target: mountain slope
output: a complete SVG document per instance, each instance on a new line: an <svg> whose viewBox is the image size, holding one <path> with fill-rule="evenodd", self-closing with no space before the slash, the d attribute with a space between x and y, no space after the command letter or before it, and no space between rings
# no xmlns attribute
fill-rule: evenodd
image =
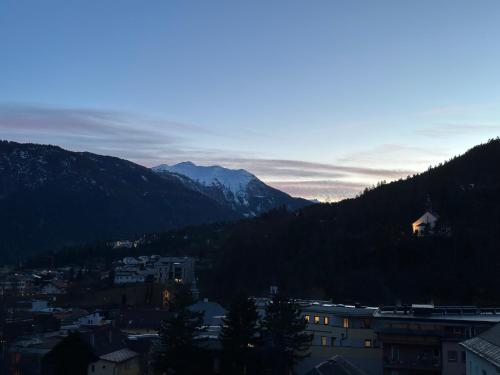
<svg viewBox="0 0 500 375"><path fill-rule="evenodd" d="M359 197L332 204L325 204L308 207L294 214L276 211L257 219L236 224L230 231L231 235L218 259L211 285L223 285L212 292L230 296L235 290L245 289L250 293L261 294L272 284L277 284L295 296L333 298L337 301L374 303L415 302L500 304L498 271L500 267L500 187L500 140L496 139L472 149L463 155L417 176L383 185L366 192ZM419 238L412 234L411 223L424 213L429 202L440 217L436 235ZM222 282L229 279L232 283Z"/></svg>
<svg viewBox="0 0 500 375"><path fill-rule="evenodd" d="M1 141L0 146L0 238L0 252L4 255L16 255L69 244L131 236L145 232L157 231L186 225L237 218L234 213L203 195L186 188L178 179L172 176L159 176L146 168L125 160L88 153L69 152L57 147Z"/></svg>
<svg viewBox="0 0 500 375"><path fill-rule="evenodd" d="M242 169L238 170L233 170L217 166L198 166L190 162L185 162L170 166L163 164L151 169L157 173L162 174L167 173L176 175L186 186L207 196L237 212L247 217L253 217L268 211L277 207L283 206L292 211L310 204L311 202L298 198L294 198L285 193L271 187L260 181L257 177Z"/></svg>

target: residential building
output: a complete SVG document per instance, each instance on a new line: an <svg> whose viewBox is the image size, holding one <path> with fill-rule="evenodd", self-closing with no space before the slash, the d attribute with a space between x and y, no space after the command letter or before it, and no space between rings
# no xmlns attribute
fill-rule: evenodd
<svg viewBox="0 0 500 375"><path fill-rule="evenodd" d="M137 258L129 257L124 258L115 269L114 284L121 284L143 283L148 281L152 281L165 284L170 283L174 283L189 284L195 287L195 263L194 258L188 257L177 257L141 256Z"/></svg>
<svg viewBox="0 0 500 375"><path fill-rule="evenodd" d="M339 356L371 375L382 375L382 351L373 327L374 323L373 314L378 308L353 305L334 304L328 301L312 301L298 300L302 315L307 322L306 330L313 335L310 351L310 356L302 361L297 371L301 373L321 363L329 360L333 357ZM260 297L256 302L259 312L263 317L265 306L270 299Z"/></svg>
<svg viewBox="0 0 500 375"><path fill-rule="evenodd" d="M97 361L89 364L88 371L88 375L137 375L141 374L141 370L139 354L127 348L124 348L113 352L101 355Z"/></svg>
<svg viewBox="0 0 500 375"><path fill-rule="evenodd" d="M132 267L122 268L124 267L115 269L114 283L117 284L142 283L146 282L150 279L153 280L154 274L154 270L142 270L136 267Z"/></svg>
<svg viewBox="0 0 500 375"><path fill-rule="evenodd" d="M418 236L422 236L429 233L433 233L436 224L439 217L437 214L430 211L426 211L422 216L412 223L412 232Z"/></svg>
<svg viewBox="0 0 500 375"><path fill-rule="evenodd" d="M191 284L195 283L195 262L193 257L161 257L154 263L155 277L155 281L162 283L172 282L186 284Z"/></svg>
<svg viewBox="0 0 500 375"><path fill-rule="evenodd" d="M358 368L354 365L340 356L334 356L328 360L321 363L317 365L310 371L305 374L307 375L367 375L367 373Z"/></svg>
<svg viewBox="0 0 500 375"><path fill-rule="evenodd" d="M492 375L500 373L500 324L498 324L487 331L460 344L466 351L466 375Z"/></svg>
<svg viewBox="0 0 500 375"><path fill-rule="evenodd" d="M375 313L375 331L383 349L383 374L394 375L461 375L465 374L465 356L464 349L458 343L486 330L500 321L500 309L482 309L470 306L452 306L412 305L410 306L397 306L380 308Z"/></svg>

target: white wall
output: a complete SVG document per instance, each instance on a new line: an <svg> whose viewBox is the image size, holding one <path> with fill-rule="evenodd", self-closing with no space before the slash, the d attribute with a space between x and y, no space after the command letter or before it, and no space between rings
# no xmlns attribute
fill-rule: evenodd
<svg viewBox="0 0 500 375"><path fill-rule="evenodd" d="M487 361L475 354L468 350L467 349L466 358L466 375L496 375L500 373L500 369L498 369Z"/></svg>

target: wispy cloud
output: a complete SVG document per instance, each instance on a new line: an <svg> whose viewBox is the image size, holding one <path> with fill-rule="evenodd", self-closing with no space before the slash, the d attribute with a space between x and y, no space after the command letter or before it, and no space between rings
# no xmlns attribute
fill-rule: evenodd
<svg viewBox="0 0 500 375"><path fill-rule="evenodd" d="M194 125L161 120L129 113L91 109L57 108L21 105L0 105L0 129L3 138L23 142L32 142L57 144L72 150L83 150L104 153L112 153L116 156L130 158L133 154L136 161L146 163L155 155L163 155L173 153L181 153L189 138L202 134L215 135L211 130Z"/></svg>
<svg viewBox="0 0 500 375"><path fill-rule="evenodd" d="M446 151L437 147L421 147L404 144L382 144L366 150L357 151L344 156L337 160L341 163L360 165L391 165L395 168L394 175L397 175L401 172L405 172L407 175L415 173L415 171L426 167L430 164L431 160L441 160L447 156ZM400 165L401 171L396 167ZM389 174L388 178L392 177Z"/></svg>
<svg viewBox="0 0 500 375"><path fill-rule="evenodd" d="M287 192L293 196L298 196L310 199L319 199L323 201L332 202L338 201L347 197L352 197L364 190L367 184L359 183L354 183L335 180L308 180L306 181L267 181L268 184L276 188Z"/></svg>
<svg viewBox="0 0 500 375"><path fill-rule="evenodd" d="M151 166L162 163L173 163L189 160L202 165L218 164L230 168L243 168L251 172L266 182L293 195L326 200L337 200L355 195L366 186L381 180L391 180L414 173L411 169L405 168L398 169L367 167L365 165L384 165L371 162L370 154L386 155L388 153L394 156L394 151L408 152L408 148L391 145L363 154L351 155L342 159L337 163L324 163L309 161L267 158L240 150L210 148L201 146L200 138L211 139L232 137L196 125L180 123L123 112L91 109L57 108L23 105L0 105L0 127L1 137L12 141L56 144L68 149L78 151L87 151L122 157L147 166ZM230 146L234 142L225 142Z"/></svg>
<svg viewBox="0 0 500 375"><path fill-rule="evenodd" d="M427 137L437 138L448 138L452 136L460 136L472 134L481 133L498 132L500 129L500 124L492 124L470 123L436 123L429 127L422 129L416 130L416 134Z"/></svg>

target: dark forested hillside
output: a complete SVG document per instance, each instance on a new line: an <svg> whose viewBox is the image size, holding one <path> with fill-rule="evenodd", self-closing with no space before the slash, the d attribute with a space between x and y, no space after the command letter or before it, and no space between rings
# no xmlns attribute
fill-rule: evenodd
<svg viewBox="0 0 500 375"><path fill-rule="evenodd" d="M359 301L367 303L393 303L399 300L408 302L415 301L500 303L500 140L496 139L472 149L465 154L420 175L380 186L364 193L360 197L336 203L312 206L293 214L276 211L256 220L240 223L234 228L219 258L212 285L218 286L214 293L229 294L240 288L259 294L271 284L281 285L295 295L333 298L338 301ZM412 234L411 223L424 213L429 204L439 216L437 233L433 236L417 237Z"/></svg>
<svg viewBox="0 0 500 375"><path fill-rule="evenodd" d="M159 176L147 168L121 159L86 153L69 152L58 147L0 141L0 252L4 260L15 259L19 256L65 245L131 236L146 232L159 231L182 226L237 218L234 213L203 195L186 188L173 176Z"/></svg>
<svg viewBox="0 0 500 375"><path fill-rule="evenodd" d="M332 204L313 205L292 213L282 209L276 209L258 218L219 225L192 227L160 234L157 239L139 248L121 252L119 256L149 254L192 255L198 257L202 270L200 287L205 294L224 299L241 290L258 296L266 293L270 285L278 285L292 295L299 297L332 298L338 302L359 302L369 304L384 304L422 302L461 304L475 303L500 305L500 140L493 140L422 174L367 190L359 197ZM435 234L419 237L413 235L411 224L429 208L440 216ZM101 254L99 247L67 250L61 259L84 259L90 254ZM114 252L105 252L109 258Z"/></svg>

